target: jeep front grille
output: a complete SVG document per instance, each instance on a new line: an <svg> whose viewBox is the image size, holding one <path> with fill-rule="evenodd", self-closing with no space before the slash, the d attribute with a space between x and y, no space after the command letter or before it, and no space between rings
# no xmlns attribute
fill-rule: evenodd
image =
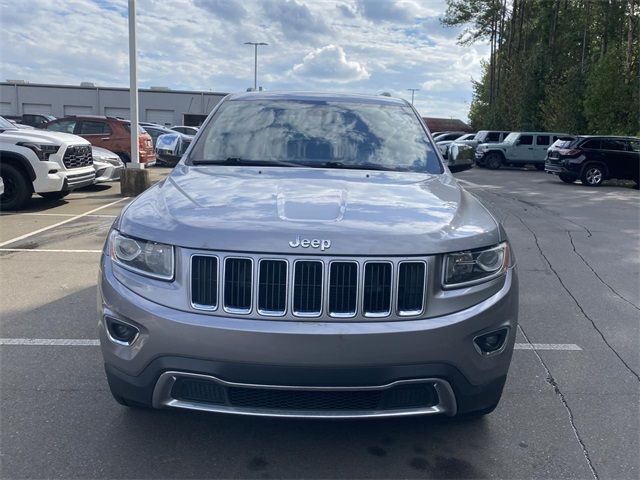
<svg viewBox="0 0 640 480"><path fill-rule="evenodd" d="M357 310L358 270L357 262L347 262L337 261L330 264L329 288L329 310L333 316L340 317L351 317L355 315Z"/></svg>
<svg viewBox="0 0 640 480"><path fill-rule="evenodd" d="M68 146L63 157L63 163L67 169L77 168L91 165L93 164L92 151L92 147L89 145Z"/></svg>
<svg viewBox="0 0 640 480"><path fill-rule="evenodd" d="M228 255L207 254L193 254L191 260L190 283L191 306L196 310L215 311L221 310L220 315L243 315L309 318L328 317L337 319L344 318L385 318L394 315L401 317L417 316L424 313L427 271L427 260L397 260L321 258L261 257L238 254Z"/></svg>
<svg viewBox="0 0 640 480"><path fill-rule="evenodd" d="M287 262L283 260L275 260L263 259L259 262L258 297L258 312L263 315L270 315L279 316L286 314L287 288Z"/></svg>
<svg viewBox="0 0 640 480"><path fill-rule="evenodd" d="M378 317L384 317L389 315L391 307L391 291L392 287L391 282L391 264L386 262L369 262L365 264L365 274L363 298L363 312L365 316Z"/></svg>
<svg viewBox="0 0 640 480"><path fill-rule="evenodd" d="M404 316L418 315L423 311L423 299L425 287L424 283L425 279L426 264L423 262L403 262L399 264L398 281L398 286L397 290L398 294L397 307L399 315Z"/></svg>
<svg viewBox="0 0 640 480"><path fill-rule="evenodd" d="M252 260L245 258L226 258L224 269L224 309L230 313L247 313L251 312L252 298Z"/></svg>
<svg viewBox="0 0 640 480"><path fill-rule="evenodd" d="M218 261L217 257L211 256L198 256L193 258L192 263L192 304L195 308L212 310L218 307Z"/></svg>

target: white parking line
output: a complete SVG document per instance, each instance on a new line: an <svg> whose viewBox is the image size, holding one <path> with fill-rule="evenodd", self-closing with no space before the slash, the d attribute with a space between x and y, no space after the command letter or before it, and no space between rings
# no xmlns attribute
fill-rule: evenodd
<svg viewBox="0 0 640 480"><path fill-rule="evenodd" d="M79 214L50 213L26 212L28 213L1 213L0 217L25 216L43 216L66 217L75 217ZM94 214L86 214L85 217L100 218L116 218L118 215Z"/></svg>
<svg viewBox="0 0 640 480"><path fill-rule="evenodd" d="M492 185L482 185L471 182L466 180L460 179L456 179L458 183L463 183L463 184L474 188L493 189L499 189L503 187Z"/></svg>
<svg viewBox="0 0 640 480"><path fill-rule="evenodd" d="M583 349L575 344L546 344L536 343L532 344L528 343L515 343L515 349L522 350L561 350L576 351L580 351Z"/></svg>
<svg viewBox="0 0 640 480"><path fill-rule="evenodd" d="M39 249L17 248L0 248L0 252L35 252L58 253L100 253L103 251L101 250L65 249Z"/></svg>
<svg viewBox="0 0 640 480"><path fill-rule="evenodd" d="M20 338L0 338L0 345L36 346L95 346L99 345L99 341L90 339L54 339ZM573 344L541 344L515 343L515 350L554 350L579 351L583 350L577 345Z"/></svg>
<svg viewBox="0 0 640 480"><path fill-rule="evenodd" d="M98 207L82 214L77 215L52 225L47 226L29 233L11 239L0 243L0 248L10 244L27 238L33 235L35 235L63 225L83 217L85 217L95 212L114 205L121 202L125 200L131 200L127 197L124 197L108 204Z"/></svg>
<svg viewBox="0 0 640 480"><path fill-rule="evenodd" d="M100 341L91 339L41 339L19 338L0 338L0 345L38 346L98 346Z"/></svg>

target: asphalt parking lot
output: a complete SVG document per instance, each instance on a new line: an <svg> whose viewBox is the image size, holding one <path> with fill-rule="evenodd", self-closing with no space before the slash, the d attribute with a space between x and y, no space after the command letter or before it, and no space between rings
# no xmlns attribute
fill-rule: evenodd
<svg viewBox="0 0 640 480"><path fill-rule="evenodd" d="M64 201L53 204L34 198L29 209L18 214L4 213L0 219L0 425L2 478L480 478L639 478L640 325L640 192L626 186L606 185L598 189L566 184L539 171L474 169L457 175L464 187L481 198L507 228L520 267L520 335L502 402L494 413L477 421L434 417L357 421L310 421L228 416L190 412L128 409L117 404L108 391L96 338L96 281L100 251L111 222L129 200L120 196L118 184L73 193Z"/></svg>

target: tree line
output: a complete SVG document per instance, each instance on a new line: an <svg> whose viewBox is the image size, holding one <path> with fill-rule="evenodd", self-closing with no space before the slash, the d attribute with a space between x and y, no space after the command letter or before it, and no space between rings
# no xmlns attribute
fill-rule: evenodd
<svg viewBox="0 0 640 480"><path fill-rule="evenodd" d="M477 129L548 131L588 134L640 135L640 0L447 0L447 10L441 21L445 26L463 26L458 42L462 45L488 41L490 45L489 59L482 64L482 77L473 81L473 94L469 115L472 126Z"/></svg>

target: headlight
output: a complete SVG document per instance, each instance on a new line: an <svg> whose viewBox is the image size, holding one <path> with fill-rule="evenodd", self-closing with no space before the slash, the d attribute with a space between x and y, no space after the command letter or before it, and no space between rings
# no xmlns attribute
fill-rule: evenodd
<svg viewBox="0 0 640 480"><path fill-rule="evenodd" d="M507 243L503 243L494 247L482 250L459 252L445 255L444 261L443 284L443 288L457 288L477 284L494 278L505 272L509 265L509 248Z"/></svg>
<svg viewBox="0 0 640 480"><path fill-rule="evenodd" d="M94 161L95 161L106 163L113 166L118 166L122 165L122 162L119 157L97 156L93 155Z"/></svg>
<svg viewBox="0 0 640 480"><path fill-rule="evenodd" d="M35 153L39 160L44 161L48 161L50 155L57 153L60 147L55 145L45 144L39 144L31 142L21 142L17 144L30 149Z"/></svg>
<svg viewBox="0 0 640 480"><path fill-rule="evenodd" d="M113 229L110 235L109 243L110 249L110 255L113 261L125 268L144 275L164 280L172 280L174 271L174 256L173 247L169 245L128 237Z"/></svg>

